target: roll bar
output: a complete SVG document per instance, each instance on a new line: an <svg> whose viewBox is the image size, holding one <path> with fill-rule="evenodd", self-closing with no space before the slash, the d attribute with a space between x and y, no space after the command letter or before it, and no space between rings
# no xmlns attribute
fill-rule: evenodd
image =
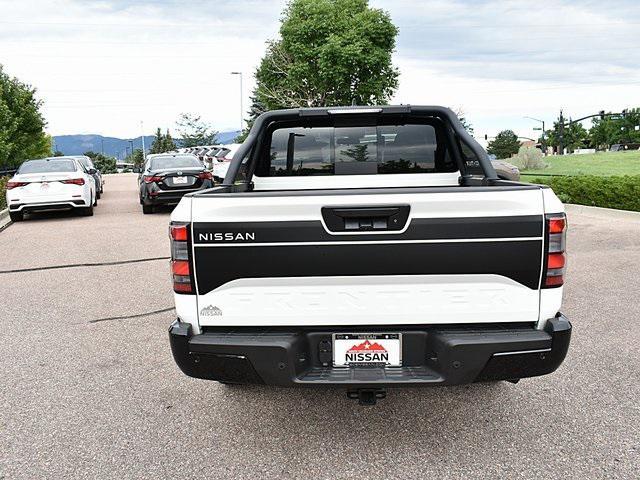
<svg viewBox="0 0 640 480"><path fill-rule="evenodd" d="M397 106L334 107L310 108L275 110L266 112L257 117L247 137L234 156L222 185L228 186L233 185L244 160L259 140L259 136L263 133L268 125L276 121L288 121L306 117L327 117L340 115L342 117L352 114L368 115L415 114L422 116L434 116L439 117L447 121L463 143L477 156L480 165L487 180L497 180L498 178L485 150L479 144L465 129L456 114L448 108L440 106L422 106L401 105Z"/></svg>

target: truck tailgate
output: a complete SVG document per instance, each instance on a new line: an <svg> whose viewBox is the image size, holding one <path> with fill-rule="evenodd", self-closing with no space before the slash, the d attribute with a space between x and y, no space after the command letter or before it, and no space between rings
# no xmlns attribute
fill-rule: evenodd
<svg viewBox="0 0 640 480"><path fill-rule="evenodd" d="M192 197L192 218L199 219L191 225L192 251L200 326L260 326L395 325L495 322L536 322L539 315L539 291L543 254L544 205L541 190L535 186L498 186L486 187L405 188L225 193Z"/></svg>

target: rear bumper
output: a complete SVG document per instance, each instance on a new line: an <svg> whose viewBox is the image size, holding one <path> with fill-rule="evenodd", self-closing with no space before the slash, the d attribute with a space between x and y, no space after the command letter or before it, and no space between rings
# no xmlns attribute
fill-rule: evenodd
<svg viewBox="0 0 640 480"><path fill-rule="evenodd" d="M83 199L68 199L70 200L50 201L23 203L9 203L9 210L13 212L23 211L24 212L50 210L67 209L91 206Z"/></svg>
<svg viewBox="0 0 640 480"><path fill-rule="evenodd" d="M191 189L187 189L176 191L155 189L151 190L147 189L146 195L143 199L143 203L147 205L166 205L179 203L183 196L192 193L213 187L213 182L207 181L199 188Z"/></svg>
<svg viewBox="0 0 640 480"><path fill-rule="evenodd" d="M561 313L549 320L544 331L525 326L498 327L494 326L470 327L386 328L403 334L403 366L391 368L374 367L336 368L331 365L331 353L325 350L334 330L309 329L293 331L208 331L199 335L192 335L191 325L176 320L169 329L170 344L175 361L185 374L193 377L235 383L258 383L283 386L300 384L323 385L340 385L352 387L378 387L386 385L453 385L484 381L514 379L543 375L555 371L565 358L570 342L571 324ZM352 332L374 330L357 328L348 330Z"/></svg>

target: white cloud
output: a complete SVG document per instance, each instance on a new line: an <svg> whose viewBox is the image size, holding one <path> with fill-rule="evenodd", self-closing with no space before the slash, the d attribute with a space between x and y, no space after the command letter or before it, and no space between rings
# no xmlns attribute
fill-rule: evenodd
<svg viewBox="0 0 640 480"><path fill-rule="evenodd" d="M0 2L0 61L10 73L36 86L45 102L45 112L52 134L83 133L131 136L139 134L142 119L149 134L157 127L172 127L180 111L198 112L220 129L236 128L239 116L238 79L228 72L244 71L245 107L253 84L251 76L264 51L264 42L276 34L284 0L195 1L191 2L127 0L90 2L73 0ZM533 134L531 122L521 117L528 115L552 121L560 107L575 117L602 109L617 109L640 104L640 52L637 48L640 17L635 0L612 2L554 0L526 1L470 1L371 0L372 5L388 10L400 31L395 59L402 72L396 102L438 104L463 108L481 136L511 127L527 137Z"/></svg>

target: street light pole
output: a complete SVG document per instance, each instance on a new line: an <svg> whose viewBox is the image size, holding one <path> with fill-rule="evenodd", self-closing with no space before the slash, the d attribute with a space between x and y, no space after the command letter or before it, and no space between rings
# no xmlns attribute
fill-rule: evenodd
<svg viewBox="0 0 640 480"><path fill-rule="evenodd" d="M242 72L236 71L230 73L233 75L238 75L240 79L240 133L241 131L242 133L244 120L243 119L244 110L243 105L243 76Z"/></svg>
<svg viewBox="0 0 640 480"><path fill-rule="evenodd" d="M563 111L561 108L560 112L559 121L559 155L564 155L564 130L565 126L564 121Z"/></svg>
<svg viewBox="0 0 640 480"><path fill-rule="evenodd" d="M140 121L141 129L142 152L143 156L143 163L147 162L146 161L146 154L145 141L144 130L143 121Z"/></svg>
<svg viewBox="0 0 640 480"><path fill-rule="evenodd" d="M528 119L530 119L541 123L542 125L541 129L542 127L541 141L543 149L543 152L545 156L547 155L547 151L545 137L546 130L545 129L545 121L540 119L539 119L532 117L526 116L523 118ZM535 127L534 130L536 130Z"/></svg>

